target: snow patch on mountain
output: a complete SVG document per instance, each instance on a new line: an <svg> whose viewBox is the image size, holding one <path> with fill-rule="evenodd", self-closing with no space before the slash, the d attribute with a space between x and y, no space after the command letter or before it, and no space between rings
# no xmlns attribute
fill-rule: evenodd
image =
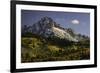
<svg viewBox="0 0 100 73"><path fill-rule="evenodd" d="M78 42L78 40L77 40L68 33L61 29L54 27L53 28L53 32L56 34L54 35L62 39L66 39L70 41Z"/></svg>

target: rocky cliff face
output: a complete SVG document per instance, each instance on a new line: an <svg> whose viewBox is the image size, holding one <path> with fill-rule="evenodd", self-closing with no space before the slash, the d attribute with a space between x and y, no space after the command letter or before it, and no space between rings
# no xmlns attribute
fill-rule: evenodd
<svg viewBox="0 0 100 73"><path fill-rule="evenodd" d="M22 33L30 32L34 34L42 36L46 38L54 36L59 38L62 39L66 39L70 41L78 42L78 40L70 34L67 30L68 29L66 29L62 27L53 20L52 18L48 17L44 17L42 18L38 21L38 22L33 24L32 26L28 26L27 28L27 26L23 28Z"/></svg>

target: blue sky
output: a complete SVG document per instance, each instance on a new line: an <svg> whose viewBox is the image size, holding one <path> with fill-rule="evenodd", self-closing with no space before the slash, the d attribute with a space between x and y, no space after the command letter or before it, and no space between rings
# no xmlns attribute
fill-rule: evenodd
<svg viewBox="0 0 100 73"><path fill-rule="evenodd" d="M70 12L62 12L48 11L42 11L28 10L21 10L21 22L22 26L25 25L31 25L37 22L42 18L46 16L51 17L56 23L61 24L59 25L65 28L71 28L77 33L79 33L85 35L90 36L90 14L88 13L84 13Z"/></svg>

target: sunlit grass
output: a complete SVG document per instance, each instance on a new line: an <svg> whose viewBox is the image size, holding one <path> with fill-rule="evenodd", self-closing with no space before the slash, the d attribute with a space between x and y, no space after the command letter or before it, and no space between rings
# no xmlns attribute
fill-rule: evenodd
<svg viewBox="0 0 100 73"><path fill-rule="evenodd" d="M62 43L61 45L59 44L60 45L55 44L51 44L54 42L51 43L44 39L40 39L39 37L22 37L21 42L21 61L22 63L29 62L37 62L52 61L61 61L76 60L82 60L89 59L90 57L90 50L89 46L87 49L85 46L83 48L82 46L73 44L69 46L62 46Z"/></svg>

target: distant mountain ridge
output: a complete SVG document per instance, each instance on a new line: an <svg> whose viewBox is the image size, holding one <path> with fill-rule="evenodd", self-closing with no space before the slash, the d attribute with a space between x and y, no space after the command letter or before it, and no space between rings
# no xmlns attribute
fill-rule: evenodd
<svg viewBox="0 0 100 73"><path fill-rule="evenodd" d="M46 17L41 18L38 22L35 23L31 26L24 26L24 28L22 28L22 33L24 34L28 32L38 35L42 36L46 38L53 37L57 37L61 39L64 39L75 42L78 42L79 40L78 36L73 32L70 33L68 30L68 29L61 27L59 23L58 25L52 18L46 16ZM72 31L71 29L70 31Z"/></svg>

